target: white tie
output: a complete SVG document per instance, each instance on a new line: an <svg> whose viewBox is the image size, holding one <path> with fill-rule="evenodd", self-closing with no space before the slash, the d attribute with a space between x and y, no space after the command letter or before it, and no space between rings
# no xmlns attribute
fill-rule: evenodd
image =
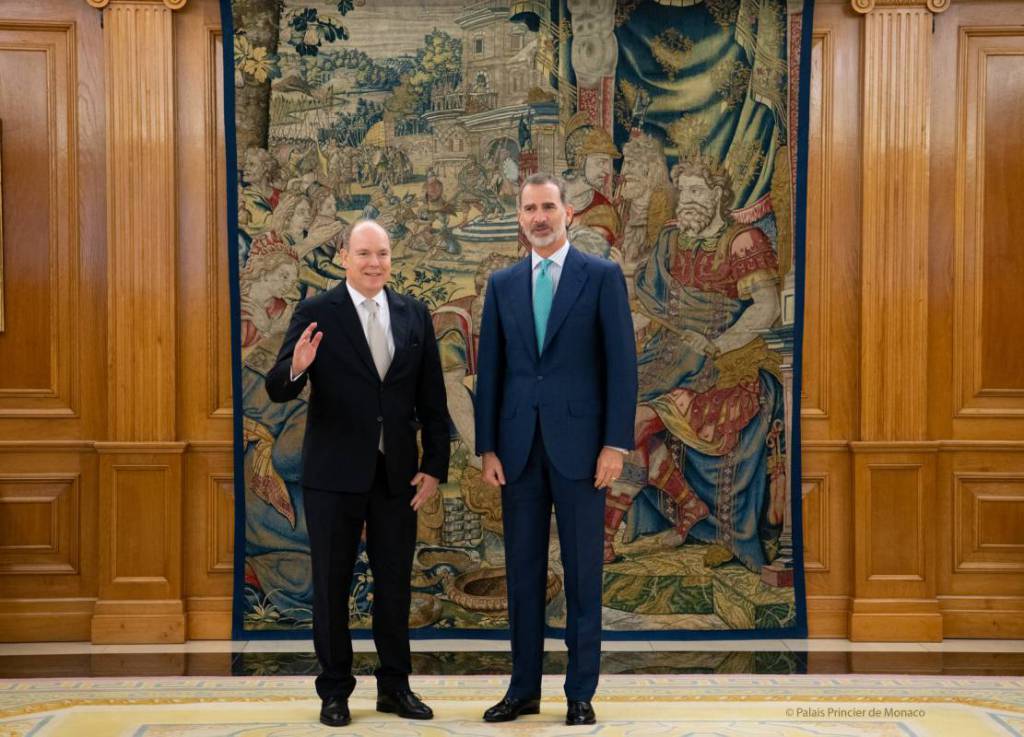
<svg viewBox="0 0 1024 737"><path fill-rule="evenodd" d="M374 363L380 377L382 381L386 375L391 362L391 357L389 353L386 334L379 320L379 306L373 299L367 299L363 303L369 314L366 332L367 340ZM379 441L379 450L384 453L383 428L382 426Z"/></svg>

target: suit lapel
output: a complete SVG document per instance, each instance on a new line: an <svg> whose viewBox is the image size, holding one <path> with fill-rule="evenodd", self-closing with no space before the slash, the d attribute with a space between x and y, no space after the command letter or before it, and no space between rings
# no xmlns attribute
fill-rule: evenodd
<svg viewBox="0 0 1024 737"><path fill-rule="evenodd" d="M567 316L572 306L576 301L587 279L584 261L571 246L565 260L554 297L551 311L548 322L543 349L546 350Z"/></svg>
<svg viewBox="0 0 1024 737"><path fill-rule="evenodd" d="M513 309L513 317L530 354L534 361L538 360L537 342L533 316L532 301L532 277L531 258L529 254L527 257L516 265L510 280L510 288L512 292L511 304Z"/></svg>
<svg viewBox="0 0 1024 737"><path fill-rule="evenodd" d="M342 327L342 332L350 342L354 351L374 377L378 375L356 308L344 282L333 290L333 301L338 310L339 321Z"/></svg>
<svg viewBox="0 0 1024 737"><path fill-rule="evenodd" d="M407 300L395 293L390 288L385 288L386 297L388 301L391 331L395 346L394 355L385 378L393 372L397 364L406 357L410 331L411 311L407 304Z"/></svg>

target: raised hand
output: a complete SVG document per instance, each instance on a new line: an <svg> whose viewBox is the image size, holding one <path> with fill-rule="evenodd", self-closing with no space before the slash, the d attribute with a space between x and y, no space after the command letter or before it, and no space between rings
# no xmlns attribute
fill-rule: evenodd
<svg viewBox="0 0 1024 737"><path fill-rule="evenodd" d="M297 342L293 352L291 368L291 376L296 377L305 372L315 359L318 347L323 337L323 333L318 331L314 334L317 323L312 321L305 329Z"/></svg>

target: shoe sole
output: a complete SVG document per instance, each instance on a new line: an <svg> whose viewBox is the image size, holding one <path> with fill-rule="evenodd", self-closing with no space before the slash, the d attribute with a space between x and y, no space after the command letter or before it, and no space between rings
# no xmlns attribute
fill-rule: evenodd
<svg viewBox="0 0 1024 737"><path fill-rule="evenodd" d="M351 722L351 717L339 720L328 719L321 716L319 720L321 724L331 727L343 727L349 725Z"/></svg>
<svg viewBox="0 0 1024 737"><path fill-rule="evenodd" d="M394 707L378 704L375 711L382 713L387 713L396 714L403 718L418 720L429 720L433 718L433 714L425 715L420 715L408 713L403 713Z"/></svg>
<svg viewBox="0 0 1024 737"><path fill-rule="evenodd" d="M499 723L513 721L520 716L532 715L536 715L540 713L540 707L539 706L525 708L519 711L514 715L507 718L497 719L490 719L484 718L484 722L495 723Z"/></svg>
<svg viewBox="0 0 1024 737"><path fill-rule="evenodd" d="M596 724L596 719L590 719L590 720L579 722L577 722L566 720L565 723L568 726L581 726L592 725Z"/></svg>

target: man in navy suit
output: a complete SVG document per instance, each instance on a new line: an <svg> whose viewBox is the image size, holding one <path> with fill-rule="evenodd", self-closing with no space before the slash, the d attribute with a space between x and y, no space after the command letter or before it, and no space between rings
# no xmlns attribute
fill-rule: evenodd
<svg viewBox="0 0 1024 737"><path fill-rule="evenodd" d="M504 698L484 714L485 721L500 722L539 712L542 665L550 518L553 503L556 515L563 567L567 614L565 639L570 657L565 685L568 724L594 724L595 716L590 702L598 683L601 639L603 534L606 488L621 474L624 454L632 448L637 389L635 342L624 276L616 263L584 254L568 244L566 226L573 216L562 181L545 173L527 177L519 193L518 221L533 249L528 258L491 276L487 289L479 344L476 404L476 451L482 456L484 481L501 487L513 663L512 681Z"/></svg>

